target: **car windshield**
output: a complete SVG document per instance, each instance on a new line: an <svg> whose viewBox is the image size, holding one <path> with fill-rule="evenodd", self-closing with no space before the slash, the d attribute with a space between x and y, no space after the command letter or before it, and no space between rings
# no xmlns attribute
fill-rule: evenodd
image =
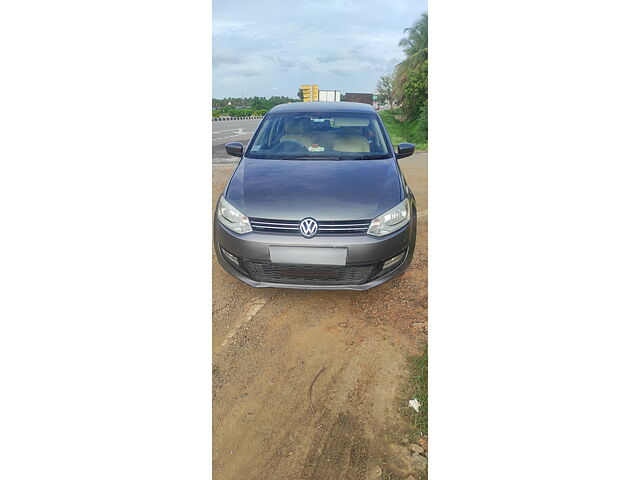
<svg viewBox="0 0 640 480"><path fill-rule="evenodd" d="M248 149L246 157L268 159L320 159L343 160L388 158L393 155L383 133L383 127L376 113L325 112L315 113L289 112L291 113L270 113L263 121Z"/></svg>

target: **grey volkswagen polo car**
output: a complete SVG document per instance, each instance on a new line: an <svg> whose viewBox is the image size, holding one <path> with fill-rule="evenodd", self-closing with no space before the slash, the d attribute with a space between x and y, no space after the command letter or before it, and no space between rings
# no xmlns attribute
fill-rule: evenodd
<svg viewBox="0 0 640 480"><path fill-rule="evenodd" d="M245 151L241 142L226 143L227 154L242 157L218 202L214 217L214 243L218 261L227 272L251 286L314 289L369 289L404 272L412 260L416 235L416 210L414 197L400 170L397 159L414 154L414 144L400 143L396 153L379 115L369 105L346 102L302 102L275 106L263 119Z"/></svg>

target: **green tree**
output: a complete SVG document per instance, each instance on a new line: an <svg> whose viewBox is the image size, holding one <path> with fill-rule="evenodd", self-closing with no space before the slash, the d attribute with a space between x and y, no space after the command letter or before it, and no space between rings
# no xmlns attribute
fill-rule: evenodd
<svg viewBox="0 0 640 480"><path fill-rule="evenodd" d="M265 97L253 97L250 104L252 109L268 109L268 102Z"/></svg>
<svg viewBox="0 0 640 480"><path fill-rule="evenodd" d="M401 98L403 106L409 115L414 118L418 113L427 100L428 90L427 82L428 78L428 62L423 62L414 68L407 71L402 88Z"/></svg>
<svg viewBox="0 0 640 480"><path fill-rule="evenodd" d="M304 100L304 96L303 91L302 89L299 89L297 95L300 101L302 101Z"/></svg>
<svg viewBox="0 0 640 480"><path fill-rule="evenodd" d="M406 58L396 66L394 74L393 94L409 117L414 119L421 115L422 108L426 109L428 94L428 14L424 12L412 26L404 30L405 37L400 40L399 44L403 49Z"/></svg>
<svg viewBox="0 0 640 480"><path fill-rule="evenodd" d="M271 98L253 96L249 98L234 98L230 97L221 99L212 99L212 106L215 108L219 108L221 113L229 113L236 110L236 108L244 104L244 106L248 106L251 111L266 111L279 104L293 102L297 102L297 99L280 96L269 97ZM241 113L248 114L247 109L243 109Z"/></svg>
<svg viewBox="0 0 640 480"><path fill-rule="evenodd" d="M392 75L384 75L380 77L377 83L377 87L376 88L379 96L379 100L380 104L384 105L388 104L391 105L394 103L393 90L393 79Z"/></svg>

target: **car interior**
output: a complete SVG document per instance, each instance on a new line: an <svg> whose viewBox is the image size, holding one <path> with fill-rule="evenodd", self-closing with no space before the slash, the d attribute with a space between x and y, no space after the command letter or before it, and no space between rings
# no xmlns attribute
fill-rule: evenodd
<svg viewBox="0 0 640 480"><path fill-rule="evenodd" d="M369 127L369 122L365 119L358 118L340 117L318 121L313 121L307 116L284 119L284 135L280 138L280 142L291 141L297 142L308 148L315 145L321 147L325 150L330 150L340 152L347 152L370 153L370 146L368 140L363 134L363 129Z"/></svg>
<svg viewBox="0 0 640 480"><path fill-rule="evenodd" d="M294 153L310 152L387 153L380 128L370 116L334 116L327 118L305 114L284 116L276 120L266 128L265 134L255 148L265 152Z"/></svg>

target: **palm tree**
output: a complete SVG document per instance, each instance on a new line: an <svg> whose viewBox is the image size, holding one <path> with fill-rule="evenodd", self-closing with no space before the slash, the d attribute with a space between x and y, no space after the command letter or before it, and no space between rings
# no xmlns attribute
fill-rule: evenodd
<svg viewBox="0 0 640 480"><path fill-rule="evenodd" d="M428 15L425 11L414 23L413 26L404 30L405 38L400 39L399 46L403 47L406 58L401 64L405 64L412 68L420 62L428 60Z"/></svg>
<svg viewBox="0 0 640 480"><path fill-rule="evenodd" d="M404 30L405 37L400 40L399 45L403 48L406 58L396 66L394 80L394 96L402 101L404 100L403 87L409 73L417 69L424 63L428 62L428 14L425 12L416 20L412 26Z"/></svg>

